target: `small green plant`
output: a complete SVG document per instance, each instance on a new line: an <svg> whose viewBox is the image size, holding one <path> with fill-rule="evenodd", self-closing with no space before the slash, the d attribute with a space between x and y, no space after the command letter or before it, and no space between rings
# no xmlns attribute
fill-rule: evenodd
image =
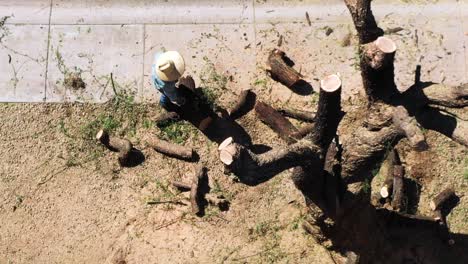
<svg viewBox="0 0 468 264"><path fill-rule="evenodd" d="M465 180L468 180L468 168L465 168L463 176Z"/></svg>
<svg viewBox="0 0 468 264"><path fill-rule="evenodd" d="M188 138L195 133L195 130L193 126L189 123L185 121L181 121L177 122L171 122L164 124L160 126L160 136L167 140L171 141L177 144L181 144L185 142Z"/></svg>

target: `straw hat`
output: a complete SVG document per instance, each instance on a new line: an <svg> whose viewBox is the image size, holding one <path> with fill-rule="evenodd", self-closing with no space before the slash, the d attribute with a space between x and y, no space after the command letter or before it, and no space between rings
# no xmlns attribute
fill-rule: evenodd
<svg viewBox="0 0 468 264"><path fill-rule="evenodd" d="M179 79L183 74L185 70L185 63L182 57L179 52L175 51L168 51L162 54L161 54L156 63L156 73L159 78L163 81L175 81Z"/></svg>

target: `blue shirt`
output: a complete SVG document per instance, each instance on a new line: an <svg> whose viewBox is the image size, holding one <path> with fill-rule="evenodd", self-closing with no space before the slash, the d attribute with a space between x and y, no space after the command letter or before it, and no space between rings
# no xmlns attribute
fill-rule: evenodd
<svg viewBox="0 0 468 264"><path fill-rule="evenodd" d="M162 93L162 96L166 96L173 103L178 105L182 105L183 103L183 98L180 97L177 92L176 81L167 82L162 80L157 76L156 71L156 63L158 59L162 53L158 51L155 55L152 67L151 77L154 85L157 90Z"/></svg>

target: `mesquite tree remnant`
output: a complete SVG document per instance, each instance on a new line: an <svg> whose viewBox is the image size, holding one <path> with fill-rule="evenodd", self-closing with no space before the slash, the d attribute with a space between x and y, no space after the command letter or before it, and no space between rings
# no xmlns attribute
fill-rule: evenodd
<svg viewBox="0 0 468 264"><path fill-rule="evenodd" d="M128 140L127 139L123 139L112 136L109 135L108 132L102 129L96 134L96 139L98 140L105 146L109 149L113 151L119 152L118 161L121 166L125 166L129 165L130 161L130 155L133 147L132 143Z"/></svg>
<svg viewBox="0 0 468 264"><path fill-rule="evenodd" d="M267 62L267 66L269 67L268 71L274 79L276 79L283 84L289 88L293 87L296 84L302 79L302 75L286 63L287 58L284 52L278 49L273 49L270 53Z"/></svg>
<svg viewBox="0 0 468 264"><path fill-rule="evenodd" d="M347 83L337 74L322 78L318 105L313 121L302 137L295 136L298 132L279 112L262 102L258 102L255 109L258 117L280 135L288 144L258 155L229 137L219 145L219 158L226 168L237 176L241 182L250 185L258 185L274 177L280 172L293 168L292 179L295 185L302 193L314 224L320 227L322 237L329 239L337 251L351 255L361 263L398 263L407 262L424 263L451 262L443 252L449 252L447 240L448 227L442 227L435 218L401 213L404 209L404 167L396 160L391 162L392 169L380 193L383 198L391 198L392 208L376 208L370 202L369 183L374 176L372 172L380 163L389 151L404 138L408 138L408 143L415 151L424 151L430 147L421 129L434 130L463 145L468 147L468 122L457 117L438 111L437 106L460 108L468 106L468 85L450 87L438 84L417 82L403 93L399 92L395 83L394 60L398 48L393 40L383 35L384 31L378 26L371 9L371 0L344 0L351 14L359 38L360 67L363 86L367 100L366 110L353 119L353 128L350 133L343 133L339 127L342 120L348 117L341 110L341 86ZM272 75L290 88L302 77L284 61L284 52L274 49L267 60ZM440 199L452 195L449 190ZM438 200L431 207L438 209Z"/></svg>

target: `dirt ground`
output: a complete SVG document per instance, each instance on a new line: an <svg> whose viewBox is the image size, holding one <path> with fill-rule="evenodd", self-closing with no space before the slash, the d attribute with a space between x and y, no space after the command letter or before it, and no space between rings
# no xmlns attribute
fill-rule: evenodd
<svg viewBox="0 0 468 264"><path fill-rule="evenodd" d="M0 161L0 192L2 196L0 206L0 263L334 263L329 252L302 229L301 224L305 218L303 199L290 180L288 170L260 186L251 187L238 183L234 177L225 175L217 158L217 145L186 122L176 123L160 129L151 121L163 111L156 105L134 103L132 96L120 94L107 104L0 104ZM462 196L459 204L449 216L448 221L452 231L456 233L468 234L468 200L464 195L468 189L468 150L433 131L425 131L431 149L423 153L412 152L403 140L398 146L409 177L422 187L415 191L420 194L411 212L430 216L429 200L444 187L451 186ZM180 193L170 186L170 180L189 181L197 164L163 156L145 145L145 137L158 136L195 148L200 157L200 162L207 166L211 192L222 195L230 201L230 210L222 211L213 207L208 208L204 217L199 218L190 214L190 204L186 193ZM101 126L109 129L112 133L130 139L144 155L145 161L132 168L119 168L116 155L95 142L94 135ZM251 112L237 121L248 132L254 143L275 147L285 144ZM224 93L219 97L211 85L212 94L207 93L220 105L227 106L235 97L235 93ZM347 100L345 109L351 117L363 104L358 100ZM377 174L368 191L377 192L381 176ZM460 110L457 114L467 120L467 110ZM341 133L349 133L345 123L340 129ZM150 202L171 202L154 204Z"/></svg>

